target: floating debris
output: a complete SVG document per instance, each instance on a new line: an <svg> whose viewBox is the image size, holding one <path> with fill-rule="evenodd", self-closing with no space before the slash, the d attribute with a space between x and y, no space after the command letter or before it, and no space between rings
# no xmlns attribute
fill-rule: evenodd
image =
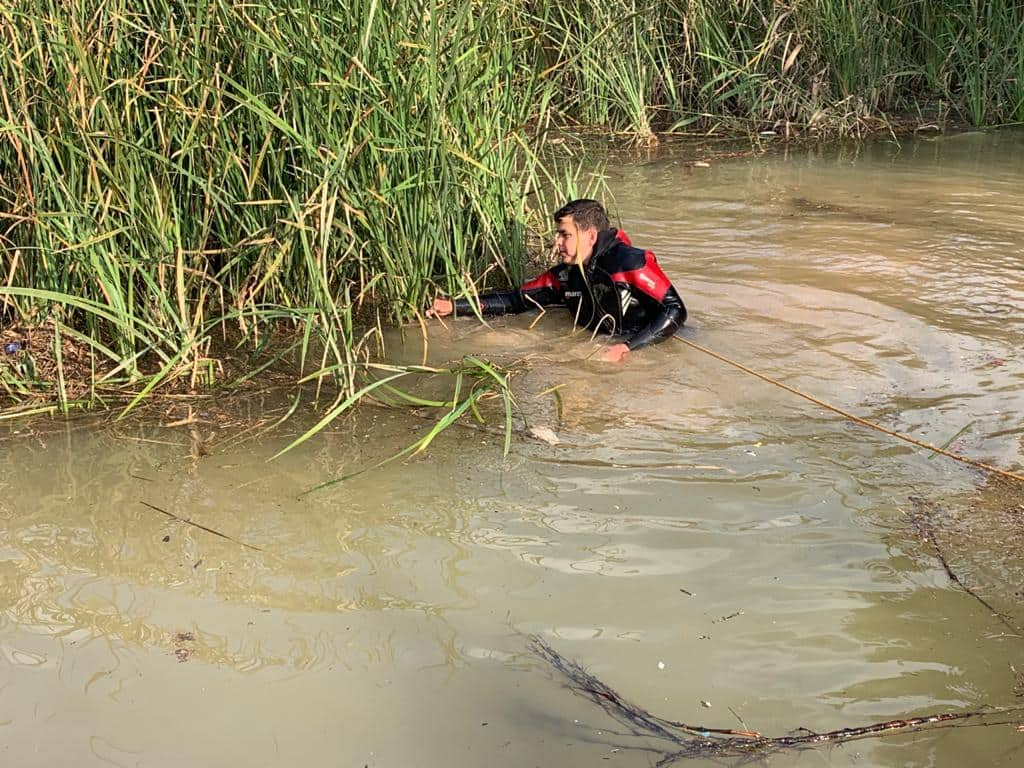
<svg viewBox="0 0 1024 768"><path fill-rule="evenodd" d="M544 426L531 426L528 431L530 435L540 441L552 446L560 444L560 440L553 430Z"/></svg>
<svg viewBox="0 0 1024 768"><path fill-rule="evenodd" d="M195 635L191 632L179 632L174 635L173 639L175 643L176 647L173 654L177 659L179 663L187 662L192 656L194 649L186 646L195 642Z"/></svg>
<svg viewBox="0 0 1024 768"><path fill-rule="evenodd" d="M733 613L719 618L712 621L713 624L721 623L735 618L744 614L744 611L742 609Z"/></svg>
<svg viewBox="0 0 1024 768"><path fill-rule="evenodd" d="M662 718L621 697L616 691L588 672L576 662L561 655L535 634L529 638L530 649L568 680L568 686L573 692L590 700L627 729L629 735L656 739L665 742L665 746L653 749L647 745L634 748L657 753L662 757L655 764L664 768L683 759L761 755L786 749L797 749L828 743L841 743L858 739L950 727L1009 725L1024 729L1020 719L1024 714L1024 707L1006 708L953 713L938 713L822 732L799 728L785 736L769 737L753 730L716 728L673 721ZM710 702L701 701L702 705L710 707Z"/></svg>

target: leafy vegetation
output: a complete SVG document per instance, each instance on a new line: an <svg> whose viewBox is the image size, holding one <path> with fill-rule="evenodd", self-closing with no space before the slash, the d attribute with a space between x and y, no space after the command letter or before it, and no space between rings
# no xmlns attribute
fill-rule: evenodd
<svg viewBox="0 0 1024 768"><path fill-rule="evenodd" d="M953 110L958 117L975 125L1021 121L1024 102L1024 7L1008 0L984 2L977 0L865 0L859 3L830 0L675 0L585 0L559 8L557 27L547 30L560 62L557 108L581 122L629 132L642 141L652 141L657 130L735 130L792 134L851 135L877 129L892 113Z"/></svg>

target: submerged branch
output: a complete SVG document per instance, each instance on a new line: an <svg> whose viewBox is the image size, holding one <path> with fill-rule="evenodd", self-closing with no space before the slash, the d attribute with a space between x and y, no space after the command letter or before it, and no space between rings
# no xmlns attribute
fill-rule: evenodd
<svg viewBox="0 0 1024 768"><path fill-rule="evenodd" d="M683 759L699 757L735 757L792 748L802 748L827 743L841 743L859 739L969 724L982 725L1019 724L1019 720L991 720L996 716L1019 715L1024 709L1020 708L952 713L937 713L925 716L890 720L863 726L820 732L799 728L790 735L770 737L755 731L715 728L664 719L625 699L605 683L586 671L579 663L560 654L537 635L529 637L530 649L543 659L567 680L568 686L573 692L590 700L615 720L626 727L632 736L656 738L668 744L658 751L664 755L657 765L666 766Z"/></svg>
<svg viewBox="0 0 1024 768"><path fill-rule="evenodd" d="M1002 624L1017 636L1024 637L1024 629L1016 625L1005 615L999 611L983 597L962 581L952 569L938 540L932 518L935 506L919 496L909 496L913 508L908 521L923 539L927 540L950 581L955 584L987 609Z"/></svg>

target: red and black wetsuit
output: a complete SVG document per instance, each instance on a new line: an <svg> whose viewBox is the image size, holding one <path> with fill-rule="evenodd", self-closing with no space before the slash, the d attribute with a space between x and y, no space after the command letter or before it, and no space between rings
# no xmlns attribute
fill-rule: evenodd
<svg viewBox="0 0 1024 768"><path fill-rule="evenodd" d="M592 256L585 266L559 264L516 290L479 295L480 308L485 315L525 312L533 307L558 305L568 307L576 325L602 332L626 337L622 340L633 350L668 339L683 324L687 316L683 302L668 278L658 265L652 252L634 248L625 232L613 228L600 232ZM456 314L468 314L473 310L466 299L455 301Z"/></svg>

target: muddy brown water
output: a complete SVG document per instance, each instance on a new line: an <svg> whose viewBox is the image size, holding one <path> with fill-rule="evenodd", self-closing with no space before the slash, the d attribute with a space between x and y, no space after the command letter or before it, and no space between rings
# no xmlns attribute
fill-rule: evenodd
<svg viewBox="0 0 1024 768"><path fill-rule="evenodd" d="M470 352L530 365L515 381L523 415L559 434L557 447L517 437L506 460L497 435L454 428L425 454L298 498L310 486L386 457L424 427L420 420L371 409L273 462L266 461L311 419L244 442L212 440L209 456L191 448L187 427L9 425L0 448L0 759L10 766L648 766L659 760L655 740L630 737L529 652L525 638L533 632L642 706L667 718L781 735L798 727L825 730L920 714L1020 704L1024 641L952 583L927 542L906 523L915 495L936 509L936 540L961 580L1021 626L1023 494L987 484L978 472L846 423L672 341L614 368L586 359L595 346L554 310L546 315L432 328L430 359L439 362ZM635 242L654 249L691 308L686 336L837 405L934 443L1010 468L1022 469L1024 393L1024 134L976 133L725 161L702 169L668 152L608 169L617 211ZM1024 735L1009 725L904 735L766 757L771 766L1007 766L1024 764ZM160 515L142 500L262 548L254 551ZM415 337L391 341L394 359L419 359ZM216 410L236 407L214 402L199 436L217 435ZM254 415L279 403L246 403Z"/></svg>

